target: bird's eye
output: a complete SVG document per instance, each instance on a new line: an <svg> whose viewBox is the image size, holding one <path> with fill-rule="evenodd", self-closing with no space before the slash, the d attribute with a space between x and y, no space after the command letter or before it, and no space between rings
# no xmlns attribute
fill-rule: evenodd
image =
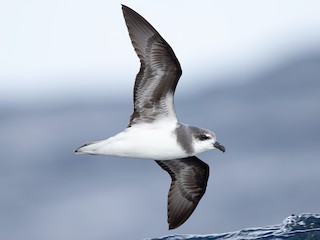
<svg viewBox="0 0 320 240"><path fill-rule="evenodd" d="M202 141L210 139L210 136L206 134L201 134L197 137L200 138L198 139Z"/></svg>

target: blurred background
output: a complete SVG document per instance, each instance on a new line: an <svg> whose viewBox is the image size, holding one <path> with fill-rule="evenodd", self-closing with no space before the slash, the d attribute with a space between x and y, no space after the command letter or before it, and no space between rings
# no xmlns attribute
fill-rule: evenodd
<svg viewBox="0 0 320 240"><path fill-rule="evenodd" d="M206 234L239 230L244 228L277 224L292 213L298 214L305 212L319 213L320 150L320 4L317 0L213 1L106 1L59 0L33 1L12 0L0 2L0 175L0 239L78 239L140 239L178 233ZM132 109L132 92L135 76L139 69L139 61L132 48L121 11L121 3L129 6L146 18L160 33L173 48L183 68L183 74L176 91L175 106L180 121L214 130L227 152L211 151L198 156L210 165L211 173L206 194L189 220L177 230L167 231L166 214L167 194L170 182L170 176L153 162L147 160L96 156L74 155L74 149L86 142L108 137L124 129L127 125Z"/></svg>

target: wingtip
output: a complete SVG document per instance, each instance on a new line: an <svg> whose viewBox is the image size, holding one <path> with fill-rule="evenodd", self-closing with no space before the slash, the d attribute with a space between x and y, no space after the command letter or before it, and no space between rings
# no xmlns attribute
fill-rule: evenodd
<svg viewBox="0 0 320 240"><path fill-rule="evenodd" d="M125 19L126 19L126 15L131 11L133 11L131 8L123 4L121 4L122 13L123 13Z"/></svg>
<svg viewBox="0 0 320 240"><path fill-rule="evenodd" d="M181 226L187 219L186 220L178 222L168 222L168 230L173 230Z"/></svg>
<svg viewBox="0 0 320 240"><path fill-rule="evenodd" d="M172 230L176 228L177 227L172 226L171 227L169 223L169 225L168 230Z"/></svg>
<svg viewBox="0 0 320 240"><path fill-rule="evenodd" d="M129 7L123 4L121 4L122 11L126 10L127 9L131 9Z"/></svg>
<svg viewBox="0 0 320 240"><path fill-rule="evenodd" d="M177 224L178 223L173 224L172 221L170 224L169 222L168 230L173 230L181 226L185 221L183 221L181 222Z"/></svg>

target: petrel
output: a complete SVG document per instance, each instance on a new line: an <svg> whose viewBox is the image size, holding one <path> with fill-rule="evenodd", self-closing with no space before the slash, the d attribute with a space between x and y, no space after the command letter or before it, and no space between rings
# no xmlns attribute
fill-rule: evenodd
<svg viewBox="0 0 320 240"><path fill-rule="evenodd" d="M194 155L213 149L218 149L225 153L225 147L217 142L216 135L212 131L178 122L174 108L174 93L179 79L182 73L180 64L171 47L161 36L152 25L147 22L143 17L129 7L122 5L123 14L134 49L140 60L140 69L135 80L133 97L134 103L134 110L130 118L128 127L116 135L106 139L87 143L74 151L79 154L94 154L138 158L154 159L159 166L170 174L172 180L169 192L167 209L169 229L177 228L187 220L195 209L205 192L209 175L209 166Z"/></svg>

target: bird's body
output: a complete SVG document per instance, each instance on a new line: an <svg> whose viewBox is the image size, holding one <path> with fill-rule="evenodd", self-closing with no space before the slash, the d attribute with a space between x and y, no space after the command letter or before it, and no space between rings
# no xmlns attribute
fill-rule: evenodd
<svg viewBox="0 0 320 240"><path fill-rule="evenodd" d="M183 158L195 155L208 150L212 149L212 145L208 144L201 145L201 141L196 141L197 133L198 131L200 135L204 131L210 131L208 130L202 129L176 122L156 121L156 122L141 124L136 124L129 127L117 134L104 140L91 142L82 146L81 149L76 149L77 153L108 155L123 157L164 160L170 160L178 158Z"/></svg>
<svg viewBox="0 0 320 240"><path fill-rule="evenodd" d="M148 159L166 160L170 159L187 157L188 155L183 149L182 147L177 144L176 138L174 133L176 128L177 122L168 123L160 120L159 122L143 124L136 124L105 140L97 141L81 148L83 152L91 154L110 155L122 157L128 157Z"/></svg>
<svg viewBox="0 0 320 240"><path fill-rule="evenodd" d="M150 159L155 159L158 165L169 173L172 179L168 200L168 221L170 229L176 228L186 221L192 213L205 192L209 175L209 166L196 157L196 154L212 149L218 149L224 152L225 148L217 142L215 134L209 130L191 126L178 122L174 109L173 101L175 89L182 72L179 62L170 46L150 24L141 16L131 9L123 5L122 9L132 43L141 63L140 70L136 77L134 89L134 111L131 116L128 127L121 132L112 137L102 140L88 143L78 148L75 153L84 154L93 154Z"/></svg>

